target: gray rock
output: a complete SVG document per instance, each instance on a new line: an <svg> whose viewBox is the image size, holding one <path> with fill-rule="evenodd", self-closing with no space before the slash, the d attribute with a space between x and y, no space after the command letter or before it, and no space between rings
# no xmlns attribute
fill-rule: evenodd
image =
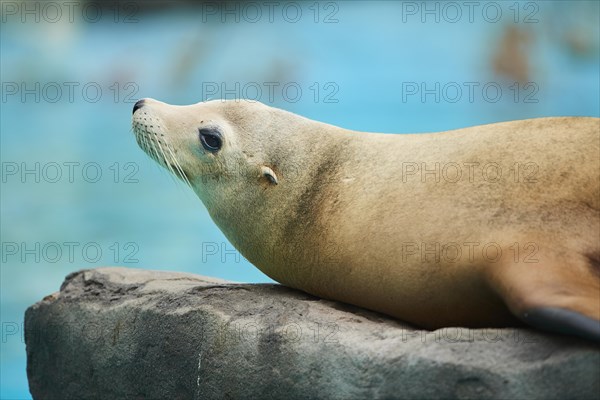
<svg viewBox="0 0 600 400"><path fill-rule="evenodd" d="M442 398L531 399L598 399L600 391L600 350L597 345L578 339L546 334L527 329L497 329L477 330L450 328L431 332L419 330L381 315L339 303L322 300L282 286L269 284L238 284L190 274L119 268L102 268L71 273L58 291L26 310L25 333L30 391L35 399L210 399L214 398L281 399L438 399Z"/></svg>

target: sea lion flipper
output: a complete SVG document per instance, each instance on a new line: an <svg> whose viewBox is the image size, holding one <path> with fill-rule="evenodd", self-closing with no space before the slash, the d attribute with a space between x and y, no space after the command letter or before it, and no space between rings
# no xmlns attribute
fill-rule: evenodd
<svg viewBox="0 0 600 400"><path fill-rule="evenodd" d="M600 342L600 321L593 319L575 311L563 308L547 307L538 307L525 312L522 316L522 320L530 325L546 331L550 331L562 334L579 336L594 341Z"/></svg>
<svg viewBox="0 0 600 400"><path fill-rule="evenodd" d="M536 263L529 264L505 260L489 267L486 275L491 288L500 296L513 314L526 323L537 328L557 333L573 335L600 342L600 281L583 259L575 255L558 257L554 252L539 253L539 258Z"/></svg>

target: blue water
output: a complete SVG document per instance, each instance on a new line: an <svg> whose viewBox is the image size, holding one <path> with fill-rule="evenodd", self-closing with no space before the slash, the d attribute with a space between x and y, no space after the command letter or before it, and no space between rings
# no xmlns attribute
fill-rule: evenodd
<svg viewBox="0 0 600 400"><path fill-rule="evenodd" d="M130 130L131 108L137 98L151 97L175 104L193 103L207 98L207 89L224 82L230 90L238 82L253 97L257 86L263 90L262 101L308 117L352 129L382 132L428 132L515 119L561 115L600 116L598 2L548 2L540 3L536 23L523 23L529 2L520 2L519 23L515 23L509 2L500 2L504 18L493 24L476 12L472 24L466 16L454 24L427 16L424 24L420 14L402 16L403 2L321 2L318 24L309 3L302 3L303 17L293 24L276 12L273 24L265 18L256 23L208 18L199 8L136 14L137 23L113 23L109 17L97 22L21 23L19 18L8 17L1 25L1 77L3 85L0 120L2 169L1 214L2 267L0 271L2 336L0 362L0 398L29 398L25 370L26 362L21 330L25 308L58 289L65 275L78 269L109 265L190 272L239 281L266 282L270 280L236 253L211 220L203 206L191 191L176 182L138 149ZM512 26L522 30L529 38L523 50L528 58L528 79L534 86L518 83L520 97L514 101L515 77L496 73L491 65L503 33ZM478 88L471 103L466 94L454 104L442 96L437 103L434 96L407 95L402 86L423 83L429 88L451 84L465 88L464 82L493 83L502 87L502 97L496 102L486 101ZM10 83L25 84L78 82L72 102L65 93L55 104L50 90L36 102L35 95L8 94ZM98 102L87 102L80 89L89 82L97 82L103 92ZM286 100L280 88L291 83L303 91L298 101ZM279 82L272 102L267 96L267 82ZM39 183L34 172L21 177L22 168L34 169L39 162ZM323 23L323 18L334 10L337 23ZM66 176L69 170L65 163L75 163L72 183ZM65 243L76 242L72 259ZM63 176L53 183L57 164ZM220 90L209 97L224 97ZM98 168L103 175L94 183ZM526 94L536 102L524 102ZM120 91L115 97L115 81Z"/></svg>

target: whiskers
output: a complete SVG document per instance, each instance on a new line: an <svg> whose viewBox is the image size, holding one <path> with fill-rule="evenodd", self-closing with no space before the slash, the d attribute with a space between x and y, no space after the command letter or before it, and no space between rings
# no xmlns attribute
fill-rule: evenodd
<svg viewBox="0 0 600 400"><path fill-rule="evenodd" d="M138 145L153 159L159 164L164 167L174 175L181 179L187 186L192 187L190 180L177 159L173 146L169 143L166 140L162 134L160 135L153 131L147 129L145 124L134 121L132 128Z"/></svg>

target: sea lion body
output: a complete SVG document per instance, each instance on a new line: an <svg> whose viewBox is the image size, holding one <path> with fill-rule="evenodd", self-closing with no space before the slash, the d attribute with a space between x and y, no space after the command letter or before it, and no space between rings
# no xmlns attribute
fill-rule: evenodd
<svg viewBox="0 0 600 400"><path fill-rule="evenodd" d="M214 101L188 106L173 106L147 99L134 113L134 133L145 151L191 184L217 225L246 258L274 280L309 293L378 311L430 329L448 326L488 327L513 325L519 319L542 328L600 340L600 118L545 118L494 124L429 134L381 134L352 131L315 121L257 103L242 101ZM199 132L215 133L223 140L218 151L206 151L198 138Z"/></svg>

